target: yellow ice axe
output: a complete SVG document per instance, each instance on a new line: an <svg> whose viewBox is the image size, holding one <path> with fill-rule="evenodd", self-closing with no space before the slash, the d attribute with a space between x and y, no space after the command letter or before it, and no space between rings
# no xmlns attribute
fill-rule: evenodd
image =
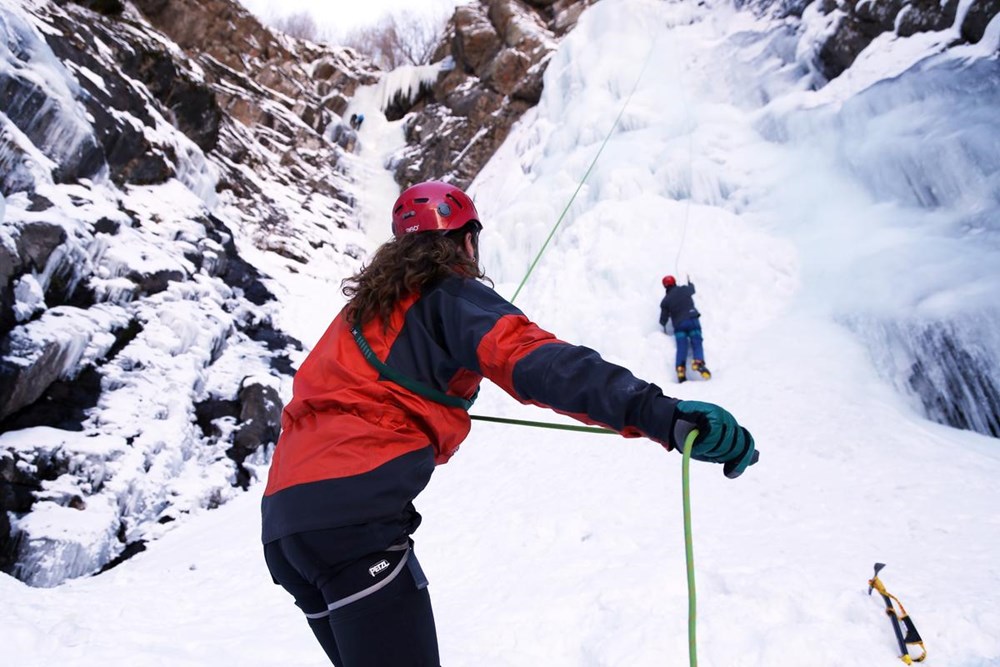
<svg viewBox="0 0 1000 667"><path fill-rule="evenodd" d="M885 567L885 563L874 563L874 577L869 580L869 596L873 589L878 591L886 605L886 612L890 619L901 653L900 658L905 664L910 665L914 662L921 662L926 658L927 652L923 642L913 623L899 599L888 592L878 576L879 572ZM922 653L917 657L910 657L907 646L918 646ZM896 612L893 601L898 605L900 612ZM902 633L905 628L905 635Z"/></svg>

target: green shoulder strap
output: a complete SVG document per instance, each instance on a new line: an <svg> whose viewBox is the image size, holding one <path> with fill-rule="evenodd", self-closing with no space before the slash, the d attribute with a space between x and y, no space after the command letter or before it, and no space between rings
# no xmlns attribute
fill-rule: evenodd
<svg viewBox="0 0 1000 667"><path fill-rule="evenodd" d="M362 333L359 325L353 325L351 331L360 350L368 362L384 376L390 380L419 395L450 407L458 407L468 411L474 403L476 395L469 399L464 399L456 396L452 396L421 383L393 369L381 361L374 352Z"/></svg>

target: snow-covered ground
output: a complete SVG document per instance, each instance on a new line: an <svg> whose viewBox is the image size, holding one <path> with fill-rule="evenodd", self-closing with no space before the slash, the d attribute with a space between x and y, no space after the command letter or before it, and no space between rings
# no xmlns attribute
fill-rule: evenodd
<svg viewBox="0 0 1000 667"><path fill-rule="evenodd" d="M945 247L922 225L906 227L919 210L860 181L902 137L888 129L860 172L822 150L882 113L870 96L867 115L849 102L936 48L924 40L864 58L866 81L811 93L794 58L795 40L780 27L720 8L642 0L604 0L590 8L549 65L543 97L471 188L484 222L483 259L499 293L511 298L624 106L620 122L516 302L529 316L564 339L593 347L678 397L716 402L729 408L756 436L762 461L734 482L717 467L693 463L692 476L700 665L786 667L815 664L863 667L900 664L880 598L865 594L875 561L889 563L881 579L905 604L929 648L928 664L967 667L1000 666L1000 515L997 511L1000 450L996 439L932 423L877 373L863 339L839 322L895 301L900 310L914 307L891 252L906 240L904 256L922 259L948 252L929 272L967 256L963 277L985 305L998 302L996 250L986 233L974 253L957 230ZM458 456L440 470L417 502L425 520L414 539L430 580L444 665L451 667L637 667L687 664L687 616L680 487L680 457L646 441L478 423ZM291 598L269 580L258 543L260 486L224 506L193 517L120 566L102 575L36 590L0 574L0 644L8 665L322 665L324 657ZM712 381L672 382L673 341L656 326L664 273L689 276L697 285ZM341 302L338 275L325 275L319 266L292 278L277 264L266 266L284 303L282 324L307 344L317 339ZM361 209L373 244L388 237L388 211L396 192L381 164L401 144L400 127L367 112L354 174L371 185ZM486 384L472 413L561 421L515 402ZM886 262L860 262L868 240L875 238ZM996 45L1000 24L995 20L983 42ZM892 84L904 90L909 71Z"/></svg>

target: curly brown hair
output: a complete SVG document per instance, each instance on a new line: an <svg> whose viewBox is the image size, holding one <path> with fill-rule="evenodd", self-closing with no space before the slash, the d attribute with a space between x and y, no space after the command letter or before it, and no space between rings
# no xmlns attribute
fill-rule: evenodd
<svg viewBox="0 0 1000 667"><path fill-rule="evenodd" d="M469 258L462 247L466 232L473 232L473 242L477 249L479 224L472 222L458 230L445 233L425 232L406 234L385 243L377 250L368 263L352 276L342 281L342 293L350 299L345 310L349 322L363 325L378 315L386 328L396 304L408 295L418 292L427 285L450 275L461 275L476 279L488 279L475 258Z"/></svg>

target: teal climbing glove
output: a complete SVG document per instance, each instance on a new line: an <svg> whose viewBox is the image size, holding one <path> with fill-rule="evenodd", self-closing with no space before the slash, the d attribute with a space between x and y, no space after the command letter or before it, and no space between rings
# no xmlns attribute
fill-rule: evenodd
<svg viewBox="0 0 1000 667"><path fill-rule="evenodd" d="M683 453L685 439L693 429L697 429L698 434L692 446L691 456L694 460L724 464L724 475L729 478L738 477L751 465L757 462L759 455L755 448L753 437L746 428L739 425L733 415L718 405L697 401L681 401L675 407L674 422L671 430L673 447Z"/></svg>

